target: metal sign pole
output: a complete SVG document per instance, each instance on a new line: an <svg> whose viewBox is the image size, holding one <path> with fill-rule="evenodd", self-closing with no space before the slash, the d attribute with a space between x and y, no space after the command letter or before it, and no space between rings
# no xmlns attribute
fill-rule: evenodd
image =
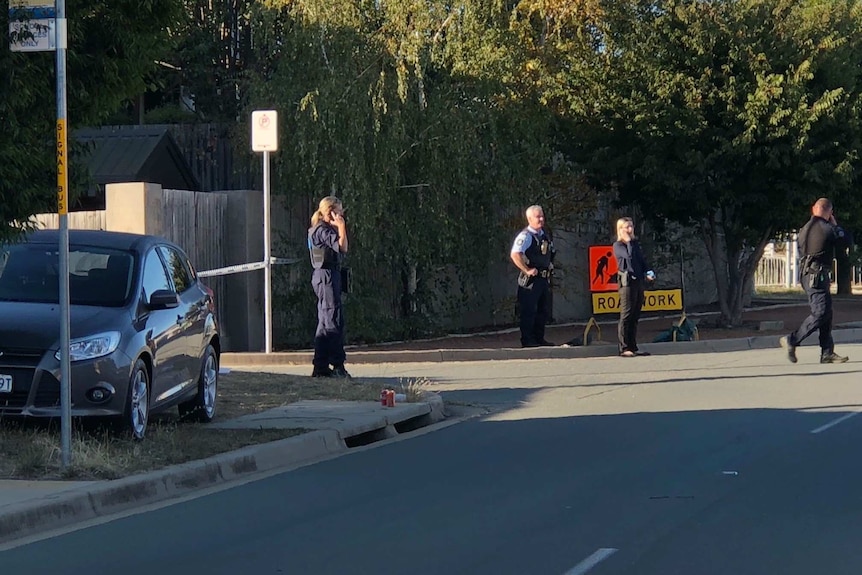
<svg viewBox="0 0 862 575"><path fill-rule="evenodd" d="M264 259L263 264L265 272L264 302L265 306L265 353L272 353L272 306L271 273L272 259L271 255L270 188L270 166L269 153L278 150L278 116L276 110L257 110L252 113L251 140L252 150L256 152L263 152L263 189L264 233Z"/></svg>
<svg viewBox="0 0 862 575"><path fill-rule="evenodd" d="M69 257L68 212L67 132L66 85L66 46L67 42L65 10L65 0L56 0L56 65L57 85L56 89L57 111L56 135L57 139L57 174L58 208L60 235L59 258L60 306L60 358L61 363L60 388L61 423L61 462L64 469L71 465L71 392L70 345L70 308L68 262Z"/></svg>
<svg viewBox="0 0 862 575"><path fill-rule="evenodd" d="M264 219L264 260L265 292L264 296L265 302L265 353L272 353L272 304L271 281L271 266L270 193L270 168L269 151L263 151L263 197Z"/></svg>

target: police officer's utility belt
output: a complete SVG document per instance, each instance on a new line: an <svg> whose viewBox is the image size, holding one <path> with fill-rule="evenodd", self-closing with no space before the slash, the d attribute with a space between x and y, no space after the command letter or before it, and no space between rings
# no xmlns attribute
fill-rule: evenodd
<svg viewBox="0 0 862 575"><path fill-rule="evenodd" d="M552 273L552 270L548 269L543 269L539 270L536 271L538 271L537 275L538 277L547 278L551 277Z"/></svg>
<svg viewBox="0 0 862 575"><path fill-rule="evenodd" d="M807 276L809 286L814 289L828 289L831 280L829 268L821 262L816 260L811 256L803 256L801 264L801 276Z"/></svg>

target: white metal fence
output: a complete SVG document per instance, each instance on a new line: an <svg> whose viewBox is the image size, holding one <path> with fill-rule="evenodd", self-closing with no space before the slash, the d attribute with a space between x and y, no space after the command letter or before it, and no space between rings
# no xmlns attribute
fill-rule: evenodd
<svg viewBox="0 0 862 575"><path fill-rule="evenodd" d="M788 263L786 257L776 256L763 256L758 264L754 277L756 287L786 287L793 285L792 278L788 276Z"/></svg>
<svg viewBox="0 0 862 575"><path fill-rule="evenodd" d="M799 276L798 267L799 263L797 246L795 240L788 242L778 250L775 243L769 244L758 264L754 279L755 288L760 287L781 287L790 288L799 285ZM859 285L862 281L862 268L853 265L851 273L851 281L853 285ZM835 262L833 260L833 277L838 276Z"/></svg>
<svg viewBox="0 0 862 575"><path fill-rule="evenodd" d="M779 287L790 288L798 285L798 247L795 235L790 240L783 242L771 242L767 245L755 271L754 280L755 287Z"/></svg>

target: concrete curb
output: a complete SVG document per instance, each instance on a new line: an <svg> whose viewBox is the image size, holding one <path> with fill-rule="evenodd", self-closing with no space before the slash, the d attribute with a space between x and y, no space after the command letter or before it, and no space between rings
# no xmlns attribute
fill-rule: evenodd
<svg viewBox="0 0 862 575"><path fill-rule="evenodd" d="M586 358L617 356L616 344L597 344L588 346L562 347L475 349L444 349L430 350L349 352L348 361L356 364L426 362L480 361L505 360ZM738 351L779 347L778 340L783 333L741 338L680 342L646 343L640 346L644 350L663 355ZM312 354L308 352L277 352L268 354L244 352L221 354L221 365L227 367L293 365L311 365ZM862 343L862 328L854 327L843 329L839 327L832 332L836 343ZM809 338L803 345L813 345L817 343L816 338Z"/></svg>
<svg viewBox="0 0 862 575"><path fill-rule="evenodd" d="M343 429L319 430L272 442L249 446L234 451L140 475L73 488L37 499L6 506L0 510L0 545L45 531L60 528L133 509L145 505L173 499L204 489L260 473L316 461L324 457L348 451L348 439L375 431L382 432L377 440L399 435L395 427L404 422L413 423L406 431L440 422L445 416L445 406L441 396L429 393L421 403L408 404L417 408L382 417L377 422L378 428L366 425Z"/></svg>

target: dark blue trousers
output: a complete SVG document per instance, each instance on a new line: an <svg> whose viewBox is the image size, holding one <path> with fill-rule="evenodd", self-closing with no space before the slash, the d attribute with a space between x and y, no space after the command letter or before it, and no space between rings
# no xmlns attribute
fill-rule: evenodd
<svg viewBox="0 0 862 575"><path fill-rule="evenodd" d="M331 365L336 366L343 366L345 362L344 339L344 322L341 298L341 276L338 270L321 269L313 271L312 285L318 300L317 310L318 314L318 322L315 334L313 364L315 368L326 369Z"/></svg>
<svg viewBox="0 0 862 575"><path fill-rule="evenodd" d="M819 342L823 356L834 352L834 342L832 336L832 323L833 315L832 300L828 281L825 286L817 289L811 287L811 277L804 274L801 278L802 285L808 297L811 312L798 329L791 334L788 339L790 344L796 346L815 331L819 329Z"/></svg>
<svg viewBox="0 0 862 575"><path fill-rule="evenodd" d="M545 327L548 315L548 300L550 296L549 279L536 276L527 287L518 287L517 297L519 305L521 342L523 346L540 344L544 341Z"/></svg>

